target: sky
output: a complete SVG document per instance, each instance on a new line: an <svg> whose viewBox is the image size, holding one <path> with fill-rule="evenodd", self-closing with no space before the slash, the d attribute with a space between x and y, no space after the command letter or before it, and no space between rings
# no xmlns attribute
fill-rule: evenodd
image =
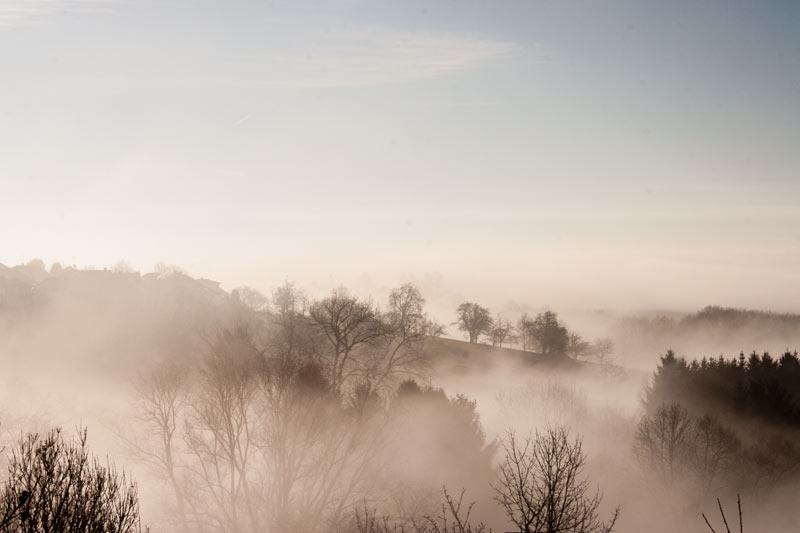
<svg viewBox="0 0 800 533"><path fill-rule="evenodd" d="M414 280L433 296L451 302L469 298L497 308L511 304L626 309L695 309L708 303L800 312L800 3L692 1L343 1L0 0L0 263L11 265L36 258L81 266L107 267L122 259L143 272L159 262L179 264L193 276L218 279L226 289L248 284L264 291L289 279L315 294L344 283L361 294L380 294L403 281Z"/></svg>

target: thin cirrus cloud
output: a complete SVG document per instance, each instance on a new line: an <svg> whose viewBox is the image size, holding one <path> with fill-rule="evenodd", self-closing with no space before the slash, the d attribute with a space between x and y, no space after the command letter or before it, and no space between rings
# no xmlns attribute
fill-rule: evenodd
<svg viewBox="0 0 800 533"><path fill-rule="evenodd" d="M383 28L362 28L336 34L328 35L303 54L291 53L273 58L274 62L289 67L281 78L262 81L264 85L282 86L335 87L378 85L429 78L452 72L459 71L519 54L523 48L516 43L458 34L439 32L412 32Z"/></svg>
<svg viewBox="0 0 800 533"><path fill-rule="evenodd" d="M50 16L59 13L80 13L104 11L109 11L115 0L0 0L0 28L8 28L40 22Z"/></svg>
<svg viewBox="0 0 800 533"><path fill-rule="evenodd" d="M366 87L427 79L521 55L529 51L537 62L549 62L546 47L537 44L529 48L516 42L479 35L437 30L409 30L382 25L356 24L348 20L337 20L339 28L331 30L331 21L311 15L300 20L290 17L268 22L264 32L268 36L259 49L243 48L238 36L226 36L224 42L213 42L213 48L205 56L193 49L190 56L180 47L171 55L172 46L164 46L160 40L157 52L144 42L138 55L104 73L74 71L74 76L92 84L147 88L267 88L286 89ZM61 15L82 15L115 12L121 0L0 0L0 30L50 21ZM184 35L170 35L169 42L187 43ZM136 69L127 68L125 64L138 64Z"/></svg>
<svg viewBox="0 0 800 533"><path fill-rule="evenodd" d="M201 73L181 71L180 67L172 69L172 75L156 75L149 79L125 80L126 85L161 86L188 88L198 87L287 89L367 87L426 79L487 64L522 54L525 48L517 43L478 36L437 31L409 31L385 27L357 27L331 32L305 32L290 39L276 42L259 53L236 59L234 68Z"/></svg>

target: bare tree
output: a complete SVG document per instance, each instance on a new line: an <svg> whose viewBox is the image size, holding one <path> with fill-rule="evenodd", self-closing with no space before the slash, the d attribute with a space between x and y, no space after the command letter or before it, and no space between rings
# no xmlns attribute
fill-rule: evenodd
<svg viewBox="0 0 800 533"><path fill-rule="evenodd" d="M386 312L381 312L369 302L352 297L342 290L336 290L332 296L313 303L310 309L310 319L324 334L329 350L323 352L323 362L328 370L328 380L339 393L349 393L355 383L368 383L370 387L378 391L394 387L396 378L416 375L425 365L424 341L427 335L441 333L441 327L429 319L424 311L424 300L418 288L410 282L391 291Z"/></svg>
<svg viewBox="0 0 800 533"><path fill-rule="evenodd" d="M377 452L381 447L385 433L380 426L380 418L367 416L344 408L337 393L329 384L318 366L312 364L300 369L289 383L273 380L269 373L265 375L264 392L264 441L261 451L269 477L269 489L266 493L266 505L269 516L266 529L277 531L317 531L332 530L345 516L347 509L362 495L368 493L364 486L367 472Z"/></svg>
<svg viewBox="0 0 800 533"><path fill-rule="evenodd" d="M360 370L353 360L356 350L376 343L389 332L389 328L381 319L378 312L370 302L361 300L349 295L345 289L341 288L334 291L331 296L315 302L311 305L309 315L311 319L322 331L329 342L332 354L326 360L329 381L337 390L341 390L345 382Z"/></svg>
<svg viewBox="0 0 800 533"><path fill-rule="evenodd" d="M507 343L512 343L515 339L515 330L513 325L501 315L498 315L491 328L488 335L491 340L493 347L502 346Z"/></svg>
<svg viewBox="0 0 800 533"><path fill-rule="evenodd" d="M734 433L726 428L714 417L707 415L701 418L695 419L692 426L689 460L691 464L691 471L699 478L700 482L705 490L711 490L715 481L720 475L730 471L735 464L741 445L739 440Z"/></svg>
<svg viewBox="0 0 800 533"><path fill-rule="evenodd" d="M179 509L181 530L202 532L327 531L344 517L347 509L367 491L365 481L385 437L383 410L354 410L344 403L318 364L283 356L269 356L257 349L249 332L238 330L221 333L192 375L162 369L148 376L140 388L141 408L152 433L161 443L153 447L140 446L151 463L160 467L175 493Z"/></svg>
<svg viewBox="0 0 800 533"><path fill-rule="evenodd" d="M716 499L723 523L725 527L726 533L731 533L730 525L729 527L727 519L719 498ZM742 517L741 498L737 493L738 520L739 518L739 533L743 533L743 524ZM704 513L701 514L701 515L709 529L710 529L712 533L717 533Z"/></svg>
<svg viewBox="0 0 800 533"><path fill-rule="evenodd" d="M284 315L304 315L306 310L305 305L306 299L302 292L296 288L294 283L286 281L283 285L275 289L272 294L272 304L279 314Z"/></svg>
<svg viewBox="0 0 800 533"><path fill-rule="evenodd" d="M581 475L585 461L580 438L571 442L564 428L555 428L518 442L514 433L510 431L500 444L507 455L499 468L497 483L491 485L496 493L495 500L503 506L509 520L523 533L606 533L611 532L619 514L618 507L608 523L601 522L597 513L602 499L599 489L592 495L588 480Z"/></svg>
<svg viewBox="0 0 800 533"><path fill-rule="evenodd" d="M687 410L678 404L661 404L653 414L644 416L640 422L635 434L634 451L642 466L656 473L667 487L671 487L679 478L687 479L695 477L704 491L714 489L714 482L733 468L737 459L741 444L735 434L726 428L715 418L709 415L698 418L690 415Z"/></svg>
<svg viewBox="0 0 800 533"><path fill-rule="evenodd" d="M477 343L480 336L490 332L493 325L493 321L489 311L485 308L476 303L468 302L463 302L457 309L457 321L453 324L458 325L458 329L468 334L470 343Z"/></svg>
<svg viewBox="0 0 800 533"><path fill-rule="evenodd" d="M187 499L186 487L180 478L178 452L176 442L180 437L179 429L186 400L186 391L187 373L186 369L174 364L164 364L139 378L137 385L141 416L145 425L156 438L156 444L154 448L147 447L141 438L131 439L121 435L128 444L133 447L138 456L148 462L165 475L175 495L178 530L185 532L189 531L187 506L192 504L191 499Z"/></svg>
<svg viewBox="0 0 800 533"><path fill-rule="evenodd" d="M590 344L587 340L586 342L578 333L572 332L568 335L566 350L567 355L571 356L572 358L577 359L581 356L589 352L590 348Z"/></svg>
<svg viewBox="0 0 800 533"><path fill-rule="evenodd" d="M531 347L534 342L531 333L533 326L533 321L527 313L525 313L518 319L516 329L518 334L518 338L521 343L521 347L523 351L527 351Z"/></svg>
<svg viewBox="0 0 800 533"><path fill-rule="evenodd" d="M280 361L278 367L287 370L290 375L300 367L309 362L318 358L324 347L325 340L318 327L309 319L305 296L294 285L288 281L283 285L275 289L272 294L272 303L268 331L264 344L271 357Z"/></svg>
<svg viewBox="0 0 800 533"><path fill-rule="evenodd" d="M248 286L244 286L236 288L232 292L232 296L254 312L267 311L269 308L269 299L262 293L256 289Z"/></svg>
<svg viewBox="0 0 800 533"><path fill-rule="evenodd" d="M564 355L566 351L568 343L568 332L566 328L559 323L557 314L551 311L546 311L538 314L529 327L528 332L530 336L536 344L539 350L542 355Z"/></svg>
<svg viewBox="0 0 800 533"><path fill-rule="evenodd" d="M127 261L123 260L119 260L118 262L114 264L111 268L112 273L117 274L130 274L134 273L134 270Z"/></svg>
<svg viewBox="0 0 800 533"><path fill-rule="evenodd" d="M611 363L610 357L614 354L615 348L613 340L607 337L595 339L592 350L600 365L604 367Z"/></svg>
<svg viewBox="0 0 800 533"><path fill-rule="evenodd" d="M187 274L186 270L181 267L177 265L171 265L164 262L158 262L153 268L155 273L158 274L159 278L167 278L176 275L185 275Z"/></svg>
<svg viewBox="0 0 800 533"><path fill-rule="evenodd" d="M202 515L219 521L219 527L225 531L238 532L248 529L257 530L262 520L253 483L256 470L256 438L260 414L254 407L260 354L253 344L251 336L244 329L222 332L210 347L200 367L198 388L191 401L191 409L187 416L184 440L196 467L189 470L192 475L190 482L192 491L203 496L208 509L199 509Z"/></svg>
<svg viewBox="0 0 800 533"><path fill-rule="evenodd" d="M115 533L139 533L143 530L140 522L137 488L135 484L127 481L124 474L119 476L112 465L104 466L89 454L86 446L87 434L84 430L76 441L66 442L58 429L43 437L37 434L29 434L21 439L11 458L8 468L8 478L0 493L0 531L11 533L81 533L92 531Z"/></svg>
<svg viewBox="0 0 800 533"><path fill-rule="evenodd" d="M430 337L440 337L446 333L446 328L444 325L430 319L426 321L424 328L426 335Z"/></svg>
<svg viewBox="0 0 800 533"><path fill-rule="evenodd" d="M397 377L415 375L425 366L424 340L431 328L435 328L424 312L424 300L418 288L409 282L390 292L388 310L382 317L385 327L383 339L377 339L373 349L367 350L365 364L360 377L370 384L373 389L380 391L385 385L394 386Z"/></svg>
<svg viewBox="0 0 800 533"><path fill-rule="evenodd" d="M685 408L677 404L661 404L653 414L642 418L636 430L634 444L634 452L642 465L658 474L667 486L671 486L684 466L690 450L689 446L691 437L692 425L692 419Z"/></svg>

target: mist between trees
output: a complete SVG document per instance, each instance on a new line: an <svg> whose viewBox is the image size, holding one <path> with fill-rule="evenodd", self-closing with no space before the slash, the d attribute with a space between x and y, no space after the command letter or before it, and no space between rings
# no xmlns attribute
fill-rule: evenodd
<svg viewBox="0 0 800 533"><path fill-rule="evenodd" d="M288 282L267 296L246 287L228 294L206 280L193 280L179 270L166 268L150 279L131 272L64 272L42 279L31 294L13 283L14 298L3 299L6 408L2 417L7 471L0 499L0 531L341 532L520 532L704 531L718 503L741 495L745 531L791 531L800 519L791 497L798 490L798 358L793 352L776 359L767 354L687 361L666 350L652 377L613 361L618 345L610 332L587 341L550 310L509 319L472 301L454 305L455 327L469 342L445 338L448 329L430 317L421 291L410 282L395 289L379 304L339 289L313 300ZM24 384L35 378L84 401L72 410L45 401L47 416L33 416L21 406L36 397ZM54 358L60 340L83 330L91 330ZM73 433L76 413L82 425ZM26 310L12 318L9 309Z"/></svg>

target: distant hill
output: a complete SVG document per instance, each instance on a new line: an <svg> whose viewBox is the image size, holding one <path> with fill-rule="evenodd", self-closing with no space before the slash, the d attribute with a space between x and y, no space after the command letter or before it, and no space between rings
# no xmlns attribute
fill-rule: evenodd
<svg viewBox="0 0 800 533"><path fill-rule="evenodd" d="M213 280L192 278L176 270L144 274L58 267L46 271L42 262L33 261L25 265L11 267L0 264L0 357L6 356L2 351L19 360L30 358L34 360L56 352L63 361L78 360L89 361L101 367L120 365L135 367L148 359L162 357L186 357L222 329L240 321L248 310ZM616 343L616 360L626 366L654 367L659 355L670 349L688 357L716 356L722 353L730 356L753 351L779 353L800 348L800 315L710 306L694 313L681 316L654 313L604 322L603 327ZM431 338L427 350L434 355L436 368L450 372L487 369L499 361L526 364L547 363L535 353L441 338Z"/></svg>
<svg viewBox="0 0 800 533"><path fill-rule="evenodd" d="M613 334L619 350L632 356L645 353L650 358L655 354L662 354L671 349L690 358L721 355L734 356L742 352L748 354L754 351L778 353L800 349L800 315L795 314L713 306L708 306L700 311L677 318L661 315L620 319Z"/></svg>
<svg viewBox="0 0 800 533"><path fill-rule="evenodd" d="M128 273L116 273L106 270L81 270L66 268L57 273L39 277L21 269L0 266L0 357L10 357L20 361L50 360L54 353L62 363L79 362L92 364L100 368L137 367L147 360L164 356L184 357L195 348L199 339L212 338L218 330L233 323L240 308L216 282L204 279L195 279L180 273L171 273L167 275Z"/></svg>

